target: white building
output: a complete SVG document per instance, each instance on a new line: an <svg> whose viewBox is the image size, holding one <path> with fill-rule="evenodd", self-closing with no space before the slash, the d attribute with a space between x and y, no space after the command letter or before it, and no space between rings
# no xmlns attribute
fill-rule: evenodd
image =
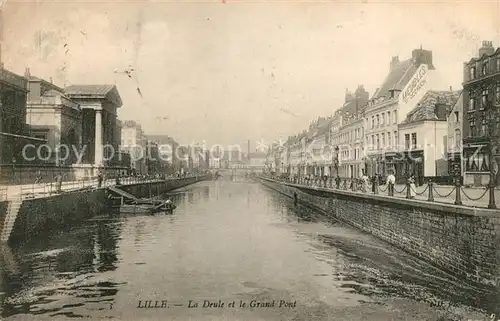
<svg viewBox="0 0 500 321"><path fill-rule="evenodd" d="M134 170L138 173L147 174L147 170L145 158L146 157L147 139L143 132L142 127L138 122L132 120L128 120L123 122L121 133L121 150L130 154L131 161L130 168Z"/></svg>
<svg viewBox="0 0 500 321"><path fill-rule="evenodd" d="M448 150L447 146L448 132L448 126L447 117L450 111L456 103L460 95L460 91L428 91L409 113L404 121L398 125L399 140L402 144L399 147L398 151L399 157L395 160L394 165L398 174L397 178L399 182L403 183L407 177L413 173L418 183L422 184L430 178L435 182L446 180L448 175L448 165L447 158Z"/></svg>
<svg viewBox="0 0 500 321"><path fill-rule="evenodd" d="M462 163L463 157L463 151L462 147L463 143L463 94L461 93L457 101L448 115L447 119L448 127L448 153L449 175L455 175L459 173L463 176L463 169L464 167Z"/></svg>
<svg viewBox="0 0 500 321"><path fill-rule="evenodd" d="M429 89L448 88L436 71L432 63L432 51L420 49L414 49L410 59L399 61L399 57L392 57L389 73L379 89L378 88L369 102L364 114L365 152L365 165L368 175L380 174L385 176L389 170L394 170L396 178L402 175L395 166L396 155L401 144L398 126L407 116Z"/></svg>

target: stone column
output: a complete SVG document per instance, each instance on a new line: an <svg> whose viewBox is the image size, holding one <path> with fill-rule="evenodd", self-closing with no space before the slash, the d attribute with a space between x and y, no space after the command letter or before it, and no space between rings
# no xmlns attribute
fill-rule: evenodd
<svg viewBox="0 0 500 321"><path fill-rule="evenodd" d="M96 109L95 112L95 156L95 160L94 162L95 166L102 166L103 164L103 137L102 116L102 109Z"/></svg>

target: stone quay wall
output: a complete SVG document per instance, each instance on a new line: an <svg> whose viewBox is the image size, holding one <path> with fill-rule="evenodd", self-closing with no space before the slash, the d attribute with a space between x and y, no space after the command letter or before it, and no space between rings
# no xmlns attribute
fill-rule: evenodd
<svg viewBox="0 0 500 321"><path fill-rule="evenodd" d="M24 200L22 203L10 236L8 243L12 245L20 245L28 242L35 236L40 236L47 235L71 228L97 215L106 213L110 210L107 205L106 187L96 189L71 192L40 198ZM128 185L122 185L120 188L138 197L146 197L150 195L150 188L153 196L159 191L162 193L201 181L208 179L204 175L196 178L192 177L188 178L172 179L165 181L149 183L143 183ZM7 208L7 202L5 202L5 209L2 210L3 203L0 203L0 221L4 221Z"/></svg>
<svg viewBox="0 0 500 321"><path fill-rule="evenodd" d="M453 275L465 278L473 282L500 288L500 210L481 209L445 204L434 203L416 200L393 198L386 196L303 186L261 178L262 184L292 198L297 197L298 201L318 210L330 217L369 233Z"/></svg>

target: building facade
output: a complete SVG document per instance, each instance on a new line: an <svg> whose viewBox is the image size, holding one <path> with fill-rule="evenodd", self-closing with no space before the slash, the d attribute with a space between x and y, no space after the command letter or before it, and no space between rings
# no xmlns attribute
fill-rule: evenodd
<svg viewBox="0 0 500 321"><path fill-rule="evenodd" d="M440 88L444 86L432 63L432 51L420 49L412 50L412 57L406 60L400 61L398 57L393 57L390 64L388 75L369 101L364 113L365 167L369 176L379 174L384 176L390 171L394 171L396 177L401 175L395 165L396 154L400 145L398 130L398 124L405 120L408 114L429 88Z"/></svg>
<svg viewBox="0 0 500 321"><path fill-rule="evenodd" d="M120 143L117 131L117 109L122 106L122 100L115 85L72 85L64 89L69 98L80 105L82 112L82 147L84 150L82 163L91 165L93 170L100 167L111 167L119 163L119 147Z"/></svg>
<svg viewBox="0 0 500 321"><path fill-rule="evenodd" d="M478 57L474 57L468 62L464 64L463 103L463 139L464 173L463 178L464 184L477 186L490 184L490 170L496 171L496 183L499 183L498 164L500 160L500 74L500 48L495 50L491 41L483 41L482 46L479 50ZM495 168L490 168L492 164Z"/></svg>
<svg viewBox="0 0 500 321"><path fill-rule="evenodd" d="M447 149L448 140L448 125L447 118L450 111L459 99L460 91L428 91L409 113L405 119L398 126L398 132L400 144L398 150L398 156L394 161L394 165L397 173L396 177L397 183L404 183L409 176L413 174L417 183L422 184L430 178L435 182L446 182L448 175Z"/></svg>
<svg viewBox="0 0 500 321"><path fill-rule="evenodd" d="M46 162L58 165L70 165L79 163L79 153L82 149L81 141L82 137L82 115L80 106L66 95L63 89L45 80L31 76L28 68L25 76L28 80L28 86L27 113L26 120L30 128L32 136L47 141L47 144L52 152L47 156Z"/></svg>
<svg viewBox="0 0 500 321"><path fill-rule="evenodd" d="M448 156L447 154L448 162L448 176L463 176L463 152L462 154L463 146L462 136L463 132L463 91L460 95L447 117L448 131L447 135L448 143Z"/></svg>
<svg viewBox="0 0 500 321"><path fill-rule="evenodd" d="M121 150L129 154L131 159L130 169L137 174L147 174L147 165L146 161L147 157L147 149L148 145L143 132L142 127L138 122L131 120L126 120L128 121L123 121L122 125L121 140L122 138L121 146Z"/></svg>
<svg viewBox="0 0 500 321"><path fill-rule="evenodd" d="M345 101L344 104L334 115L335 120L332 123L332 127L331 144L338 153L338 176L343 177L351 177L358 178L362 176L362 171L364 168L363 160L364 140L364 128L363 113L369 99L369 94L361 84L353 94L346 89Z"/></svg>
<svg viewBox="0 0 500 321"><path fill-rule="evenodd" d="M30 135L30 129L26 122L26 106L28 90L28 79L4 69L0 64L0 162L2 172L10 166L17 164L30 164L36 157L36 148L47 141L43 139L35 138ZM34 146L34 148L25 149L25 155L23 155L23 148L29 144ZM4 165L8 167L3 168Z"/></svg>

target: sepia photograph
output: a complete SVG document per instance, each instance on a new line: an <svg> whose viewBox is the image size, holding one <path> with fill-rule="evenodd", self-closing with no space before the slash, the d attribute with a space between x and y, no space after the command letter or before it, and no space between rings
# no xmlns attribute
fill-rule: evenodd
<svg viewBox="0 0 500 321"><path fill-rule="evenodd" d="M0 321L63 320L190 321L500 321L500 0L154 0L0 0Z"/></svg>

